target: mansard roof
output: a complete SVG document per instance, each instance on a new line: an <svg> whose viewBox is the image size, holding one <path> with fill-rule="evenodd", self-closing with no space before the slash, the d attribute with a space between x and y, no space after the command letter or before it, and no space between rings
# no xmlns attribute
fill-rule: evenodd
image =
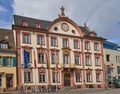
<svg viewBox="0 0 120 94"><path fill-rule="evenodd" d="M52 21L41 20L33 18L23 16L17 15L12 16L14 17L14 25L21 26L22 26L22 24L23 20L27 20L28 22L28 27L35 28L36 28L35 25L36 22L40 22L41 29L47 29L51 22Z"/></svg>
<svg viewBox="0 0 120 94"><path fill-rule="evenodd" d="M28 27L35 28L36 28L35 25L36 22L40 22L41 29L45 29L48 30L48 28L52 22L53 21L42 20L28 17L17 15L12 16L14 17L14 25L18 26L22 26L22 22L23 20L27 20L28 22ZM90 34L90 29L89 31L88 27L79 26L79 27L85 34L85 35L89 36Z"/></svg>
<svg viewBox="0 0 120 94"><path fill-rule="evenodd" d="M0 43L8 43L8 49L0 49L0 53L2 51L8 52L6 51L11 52L15 52L15 48L14 37L13 31L8 29L4 29L0 28Z"/></svg>

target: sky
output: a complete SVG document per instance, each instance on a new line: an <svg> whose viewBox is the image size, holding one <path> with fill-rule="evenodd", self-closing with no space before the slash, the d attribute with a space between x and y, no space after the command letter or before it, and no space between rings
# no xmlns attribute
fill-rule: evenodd
<svg viewBox="0 0 120 94"><path fill-rule="evenodd" d="M120 45L120 6L120 0L0 0L0 28L4 28L11 29L13 21L13 14L35 18L43 20L47 20L52 21L57 18L58 18L58 13L59 15L61 6L64 6L65 8L65 15L67 16L76 23L80 26L84 26L83 25L85 21L90 30L95 30L98 36L102 37L108 40L109 41L117 44Z"/></svg>

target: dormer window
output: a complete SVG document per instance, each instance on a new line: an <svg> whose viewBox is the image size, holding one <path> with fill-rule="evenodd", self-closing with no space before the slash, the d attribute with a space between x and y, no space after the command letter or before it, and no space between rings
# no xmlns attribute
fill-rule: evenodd
<svg viewBox="0 0 120 94"><path fill-rule="evenodd" d="M28 21L27 20L23 20L22 25L24 26L28 26Z"/></svg>
<svg viewBox="0 0 120 94"><path fill-rule="evenodd" d="M6 43L0 43L0 49L8 49L8 44Z"/></svg>
<svg viewBox="0 0 120 94"><path fill-rule="evenodd" d="M36 28L40 28L40 22L36 22L35 25Z"/></svg>

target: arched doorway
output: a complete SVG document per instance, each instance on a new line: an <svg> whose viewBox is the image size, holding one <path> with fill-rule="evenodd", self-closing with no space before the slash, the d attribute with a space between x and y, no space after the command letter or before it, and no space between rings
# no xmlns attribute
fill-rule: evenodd
<svg viewBox="0 0 120 94"><path fill-rule="evenodd" d="M70 74L69 73L65 73L64 76L64 86L70 86Z"/></svg>

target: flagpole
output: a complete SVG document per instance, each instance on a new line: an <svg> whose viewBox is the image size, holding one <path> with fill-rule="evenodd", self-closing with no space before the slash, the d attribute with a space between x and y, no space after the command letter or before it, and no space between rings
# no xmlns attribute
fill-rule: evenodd
<svg viewBox="0 0 120 94"><path fill-rule="evenodd" d="M56 76L55 74L56 86L56 91L57 93L57 66L58 68L57 63L57 59L56 61L57 57L56 53L55 52L55 56L56 60L55 58L56 66L55 70L56 70L55 72Z"/></svg>
<svg viewBox="0 0 120 94"><path fill-rule="evenodd" d="M35 80L35 91L33 92L36 92L36 68L34 68Z"/></svg>
<svg viewBox="0 0 120 94"><path fill-rule="evenodd" d="M35 83L34 94L36 91L36 60L35 49L34 50L34 69L35 79L34 77L35 81Z"/></svg>
<svg viewBox="0 0 120 94"><path fill-rule="evenodd" d="M46 69L46 89L48 93L48 69Z"/></svg>

